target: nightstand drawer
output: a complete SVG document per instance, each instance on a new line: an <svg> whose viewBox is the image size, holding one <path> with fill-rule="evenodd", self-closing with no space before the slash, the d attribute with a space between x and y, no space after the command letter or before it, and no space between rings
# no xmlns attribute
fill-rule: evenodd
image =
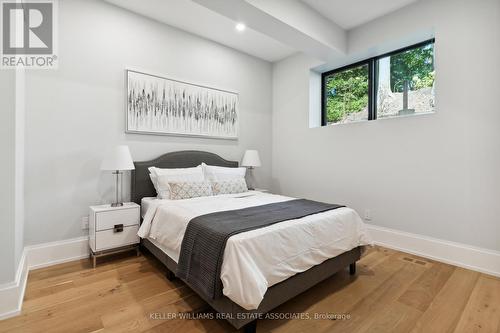
<svg viewBox="0 0 500 333"><path fill-rule="evenodd" d="M108 211L96 212L95 220L96 226L96 231L100 231L104 230L113 229L115 225L121 224L125 227L139 224L139 218L140 210L137 208L128 208L130 209L112 210Z"/></svg>
<svg viewBox="0 0 500 333"><path fill-rule="evenodd" d="M123 231L117 232L113 229L100 231L96 232L95 237L96 237L95 242L95 251L100 251L115 248L132 244L139 243L139 238L137 234L139 228L138 224L133 226L123 227Z"/></svg>

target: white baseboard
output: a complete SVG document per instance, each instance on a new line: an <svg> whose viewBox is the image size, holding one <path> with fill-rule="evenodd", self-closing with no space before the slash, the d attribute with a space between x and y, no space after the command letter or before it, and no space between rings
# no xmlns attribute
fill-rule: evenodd
<svg viewBox="0 0 500 333"><path fill-rule="evenodd" d="M368 228L374 240L375 244L385 247L416 255L487 274L495 276L500 276L500 252L449 241L434 238L373 225L367 225Z"/></svg>
<svg viewBox="0 0 500 333"><path fill-rule="evenodd" d="M20 314L29 270L28 265L27 254L26 247L23 251L18 267L14 281L6 284L0 285L0 320L15 316Z"/></svg>
<svg viewBox="0 0 500 333"><path fill-rule="evenodd" d="M46 267L62 263L81 259L89 256L89 248L88 237L81 237L72 239L41 244L37 245L27 246L29 266L29 270Z"/></svg>
<svg viewBox="0 0 500 333"><path fill-rule="evenodd" d="M88 236L78 238L35 245L25 247L18 267L14 281L6 284L0 285L0 320L15 316L20 314L29 270L45 267L88 257L89 253L88 242Z"/></svg>

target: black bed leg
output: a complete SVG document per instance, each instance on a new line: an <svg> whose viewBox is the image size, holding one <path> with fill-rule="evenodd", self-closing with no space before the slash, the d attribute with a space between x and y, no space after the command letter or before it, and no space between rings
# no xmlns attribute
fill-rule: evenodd
<svg viewBox="0 0 500 333"><path fill-rule="evenodd" d="M243 327L243 332L246 333L256 333L257 321L258 320L253 320L253 321L247 324Z"/></svg>
<svg viewBox="0 0 500 333"><path fill-rule="evenodd" d="M352 263L349 266L349 274L351 275L355 275L356 273L356 262Z"/></svg>
<svg viewBox="0 0 500 333"><path fill-rule="evenodd" d="M176 279L176 278L175 274L171 271L167 269L166 273L165 274L166 278L170 281L172 281Z"/></svg>

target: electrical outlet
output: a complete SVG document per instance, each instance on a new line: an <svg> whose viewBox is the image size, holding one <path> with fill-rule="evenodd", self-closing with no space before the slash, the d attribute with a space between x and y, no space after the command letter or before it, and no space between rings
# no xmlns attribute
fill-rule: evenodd
<svg viewBox="0 0 500 333"><path fill-rule="evenodd" d="M83 218L82 216L81 226L82 230L90 229L89 228L89 218L88 216L84 216Z"/></svg>
<svg viewBox="0 0 500 333"><path fill-rule="evenodd" d="M365 209L364 215L364 219L367 221L371 221L372 219L372 213L370 209Z"/></svg>

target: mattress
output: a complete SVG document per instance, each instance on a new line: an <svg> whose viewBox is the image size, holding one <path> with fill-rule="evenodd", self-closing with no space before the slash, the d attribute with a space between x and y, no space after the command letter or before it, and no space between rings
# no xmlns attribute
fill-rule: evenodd
<svg viewBox="0 0 500 333"><path fill-rule="evenodd" d="M334 210L308 216L300 219L290 220L262 228L238 234L229 238L226 245L220 277L223 285L223 294L242 307L248 310L257 309L269 287L351 249L372 243L365 226L357 213L348 207ZM186 226L192 218L213 212L238 209L294 199L290 197L251 191L241 194L224 195L178 200L147 200L148 206L138 236L149 239L177 262Z"/></svg>

